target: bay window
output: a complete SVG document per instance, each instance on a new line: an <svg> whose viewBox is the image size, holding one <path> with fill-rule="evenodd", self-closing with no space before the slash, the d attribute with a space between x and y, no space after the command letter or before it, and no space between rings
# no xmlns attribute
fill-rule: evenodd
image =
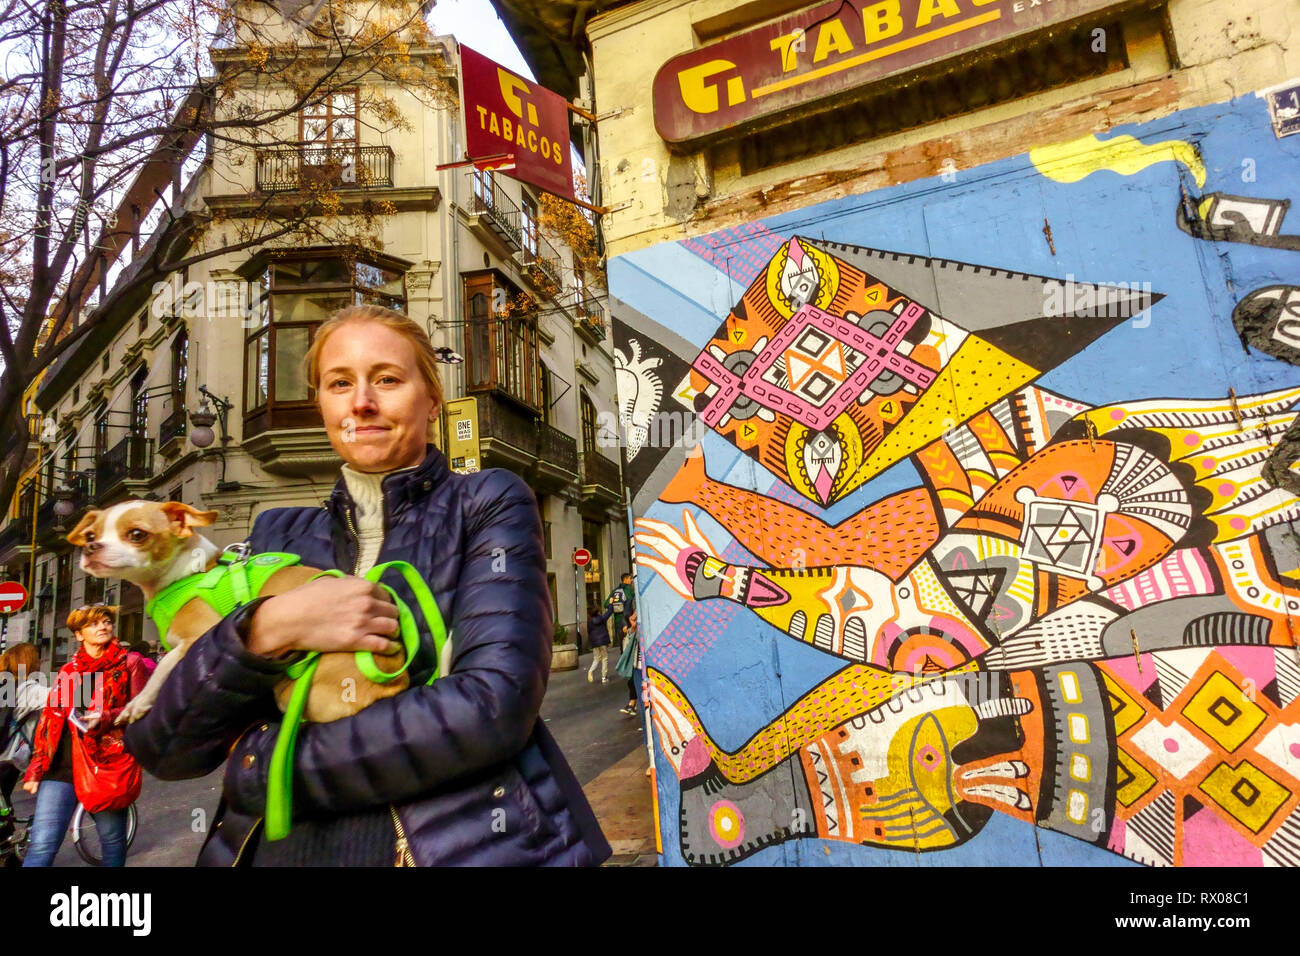
<svg viewBox="0 0 1300 956"><path fill-rule="evenodd" d="M344 306L372 304L405 313L406 305L404 274L398 268L377 258L353 261L329 253L272 260L263 267L257 280L260 285L259 297L250 312L245 333L244 360L244 403L245 435L250 437L272 427L308 427L322 424L301 364L320 324Z"/></svg>
<svg viewBox="0 0 1300 956"><path fill-rule="evenodd" d="M466 359L467 391L498 391L536 411L542 406L537 339L537 321L535 307L528 307L520 291L496 272L484 272L464 276L467 354Z"/></svg>

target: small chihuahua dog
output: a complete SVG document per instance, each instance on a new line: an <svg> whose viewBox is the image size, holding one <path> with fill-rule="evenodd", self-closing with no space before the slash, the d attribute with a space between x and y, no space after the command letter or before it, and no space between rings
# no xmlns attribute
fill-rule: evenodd
<svg viewBox="0 0 1300 956"><path fill-rule="evenodd" d="M69 542L82 549L80 566L86 573L99 578L115 577L133 583L143 592L146 603L170 584L185 577L206 572L216 565L220 549L193 529L213 524L219 512L201 511L183 503L131 500L87 513L67 536ZM353 714L379 699L394 695L409 686L406 673L382 685L368 680L358 671L352 652L323 653L314 677L303 719L324 723ZM126 706L116 723L127 723L142 718L151 708L164 681L194 642L221 619L203 599L193 598L177 612L165 637L171 649L162 659L143 691ZM307 582L321 570L296 564L276 571L259 592L264 596L282 593ZM375 655L375 664L386 673L398 670L404 660L404 652L393 655ZM276 687L276 701L283 712L292 693L293 681L286 679Z"/></svg>

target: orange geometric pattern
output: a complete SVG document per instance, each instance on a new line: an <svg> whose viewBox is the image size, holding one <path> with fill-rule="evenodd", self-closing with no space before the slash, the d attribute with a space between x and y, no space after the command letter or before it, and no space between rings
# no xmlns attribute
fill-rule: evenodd
<svg viewBox="0 0 1300 956"><path fill-rule="evenodd" d="M1098 662L1110 694L1117 747L1117 819L1130 823L1147 808L1158 806L1172 813L1160 815L1173 830L1167 834L1175 865L1197 865L1185 860L1184 832L1189 812L1215 813L1225 825L1255 847L1263 847L1300 804L1300 780L1256 749L1277 728L1300 723L1300 697L1282 709L1255 689L1255 675L1242 673L1225 655L1208 651L1176 696L1161 709L1126 683L1113 662ZM1169 654L1164 660L1185 664L1197 651ZM1156 666L1155 655L1143 655L1144 668Z"/></svg>

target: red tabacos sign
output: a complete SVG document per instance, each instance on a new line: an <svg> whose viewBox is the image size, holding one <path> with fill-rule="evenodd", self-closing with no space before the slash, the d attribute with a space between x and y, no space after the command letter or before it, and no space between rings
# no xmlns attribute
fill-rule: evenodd
<svg viewBox="0 0 1300 956"><path fill-rule="evenodd" d="M513 153L515 168L510 173L513 177L565 198L574 199L573 171L570 157L568 107L563 97L506 69L483 55L461 45L462 99L465 119L467 152L470 160Z"/></svg>
<svg viewBox="0 0 1300 956"><path fill-rule="evenodd" d="M805 107L847 90L997 42L1121 4L1113 0L836 0L801 11L756 29L672 58L656 73L653 89L654 118L659 135L669 143L685 143L795 107Z"/></svg>

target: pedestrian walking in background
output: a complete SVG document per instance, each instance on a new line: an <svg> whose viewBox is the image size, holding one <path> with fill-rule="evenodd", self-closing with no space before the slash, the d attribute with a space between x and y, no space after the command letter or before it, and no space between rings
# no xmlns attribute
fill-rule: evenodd
<svg viewBox="0 0 1300 956"><path fill-rule="evenodd" d="M624 572L620 577L620 584L613 589L606 599L605 606L613 612L614 637L621 648L623 641L623 634L627 629L628 616L635 610L635 595L630 572Z"/></svg>
<svg viewBox="0 0 1300 956"><path fill-rule="evenodd" d="M630 716L636 716L639 697L640 677L643 659L639 637L636 612L632 610L625 629L624 648L616 667L618 672L628 680L629 701L626 707L620 709L620 713Z"/></svg>
<svg viewBox="0 0 1300 956"><path fill-rule="evenodd" d="M141 657L118 643L115 636L116 608L105 605L81 606L69 614L66 623L82 646L60 672L37 723L31 760L22 789L37 796L24 867L46 867L52 865L79 801L91 811L100 836L104 867L125 866L127 809L139 793L141 778L139 767L125 749L122 730L114 722L127 703L146 686L149 673ZM84 709L76 706L88 697L90 702Z"/></svg>
<svg viewBox="0 0 1300 956"><path fill-rule="evenodd" d="M608 683L608 657L610 638L606 622L613 613L612 607L601 613L599 606L593 605L589 608L589 616L587 622L587 631L588 641L593 650L593 659L587 674L588 683L594 682L594 673L598 664L601 670L601 683Z"/></svg>
<svg viewBox="0 0 1300 956"><path fill-rule="evenodd" d="M9 674L15 686L14 705L5 708L0 720L0 792L3 796L0 806L8 808L12 806L12 790L30 763L36 728L48 694L48 684L36 677L40 664L40 653L32 643L19 643L9 648L0 658L0 674ZM4 836L4 830L12 825L10 820L0 820L0 837Z"/></svg>

